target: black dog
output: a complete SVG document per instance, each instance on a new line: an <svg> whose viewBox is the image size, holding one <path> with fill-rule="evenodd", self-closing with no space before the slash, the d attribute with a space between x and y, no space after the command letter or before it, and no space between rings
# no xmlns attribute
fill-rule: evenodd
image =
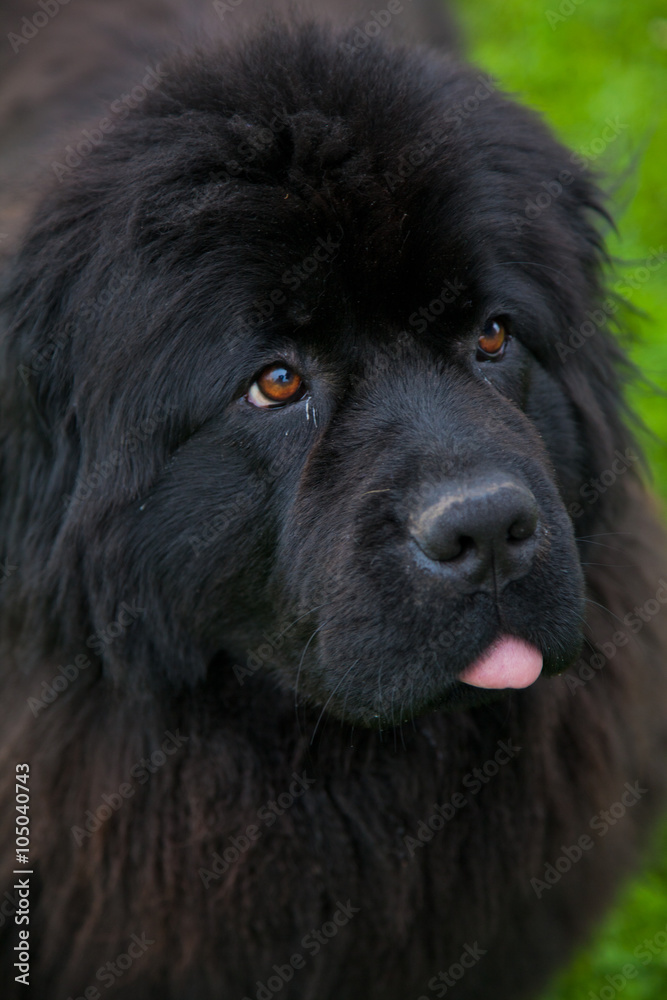
<svg viewBox="0 0 667 1000"><path fill-rule="evenodd" d="M5 226L7 248L18 240L3 296L1 427L0 645L3 668L3 953L7 995L170 1000L439 998L455 985L458 999L533 997L586 933L631 864L662 795L666 720L667 576L664 542L643 488L620 393L627 366L611 333L620 304L603 289L603 202L592 178L533 115L500 95L486 75L434 50L396 45L391 37L424 36L434 8L394 2L344 28L295 19L234 31L233 41L166 61L145 53L145 38L176 36L163 4L95 4L91 0L27 27L13 8L16 58L5 71L5 126L13 144L2 165L22 209ZM49 119L68 123L70 132L41 160L50 181L20 183ZM72 127L72 115L90 111L92 62L111 99L105 111ZM223 36L264 5L216 4ZM35 85L22 117L18 100L30 71ZM123 83L111 83L119 51ZM27 225L27 204L44 191Z"/></svg>

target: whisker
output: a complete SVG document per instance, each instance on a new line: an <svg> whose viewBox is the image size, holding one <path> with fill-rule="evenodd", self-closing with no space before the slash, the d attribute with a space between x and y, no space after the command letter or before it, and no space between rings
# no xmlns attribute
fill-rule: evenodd
<svg viewBox="0 0 667 1000"><path fill-rule="evenodd" d="M630 536L634 537L634 533L630 532L606 532L602 533L597 533L592 535L586 536L577 536L581 540L586 540L594 538L603 537L614 536Z"/></svg>
<svg viewBox="0 0 667 1000"><path fill-rule="evenodd" d="M620 547L606 544L590 540L591 539L578 539L578 541L584 541L588 545L593 545L606 548L612 551L619 552L624 550Z"/></svg>
<svg viewBox="0 0 667 1000"><path fill-rule="evenodd" d="M299 621L318 610L333 602L325 602L324 604L317 606L313 608L301 615L293 622L281 633L279 633L278 637L282 637L296 625Z"/></svg>
<svg viewBox="0 0 667 1000"><path fill-rule="evenodd" d="M306 654L311 642L322 628L323 628L333 620L336 616L335 615L320 624L312 633L305 646L301 656L295 682L294 699L295 712L300 736L302 736L298 714L298 687L302 665Z"/></svg>
<svg viewBox="0 0 667 1000"><path fill-rule="evenodd" d="M594 653L597 651L591 640L584 634L582 637L583 642L588 646L589 650ZM591 626L585 626L590 627Z"/></svg>
<svg viewBox="0 0 667 1000"><path fill-rule="evenodd" d="M383 699L381 682L383 667L383 663L381 660L378 673L378 694L380 711L382 711L383 703Z"/></svg>
<svg viewBox="0 0 667 1000"><path fill-rule="evenodd" d="M604 611L608 614L615 620L623 624L624 624L622 619L605 606L587 597L585 598L586 602L591 604L599 608Z"/></svg>
<svg viewBox="0 0 667 1000"><path fill-rule="evenodd" d="M312 734L310 744L312 746L319 725L329 703L342 683L359 661L358 659L351 664L351 665L345 673L339 680L323 707Z"/></svg>
<svg viewBox="0 0 667 1000"><path fill-rule="evenodd" d="M616 568L631 568L631 564L610 564L604 563L590 562L586 561L580 563L582 567L593 567Z"/></svg>

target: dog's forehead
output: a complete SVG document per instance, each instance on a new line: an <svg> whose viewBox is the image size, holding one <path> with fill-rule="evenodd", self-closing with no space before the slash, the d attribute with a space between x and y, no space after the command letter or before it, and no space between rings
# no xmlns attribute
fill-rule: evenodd
<svg viewBox="0 0 667 1000"><path fill-rule="evenodd" d="M440 227L438 216L454 215L454 203L471 205L479 195L472 165L493 170L498 166L489 150L502 141L503 131L489 127L502 100L489 79L433 54L418 58L377 45L362 58L346 55L332 40L305 54L296 42L283 51L269 48L261 77L248 78L255 60L209 65L203 77L174 83L174 97L183 110L174 132L181 144L201 150L200 162L193 156L192 170L219 187L227 217L243 216L249 240L269 235L276 249L293 242L303 255L303 241L341 229L357 241L362 263L385 265L389 260L407 256L405 245L418 231L423 242ZM204 208L211 195L207 185L196 194Z"/></svg>
<svg viewBox="0 0 667 1000"><path fill-rule="evenodd" d="M347 333L363 333L371 339L425 326L420 310L427 309L426 323L442 329L461 327L477 308L498 306L517 275L495 264L507 255L506 238L491 229L472 243L464 236L473 207L449 208L433 194L433 208L423 206L407 188L399 193L382 188L382 176L367 173L363 179L366 190L372 186L378 191L375 204L357 211L354 188L322 181L305 191L297 185L249 185L238 225L251 216L255 225L247 226L242 247L235 247L235 300L240 321L246 327L292 331L297 338L310 339L317 328L320 343L330 330L338 344ZM424 202L430 199L429 185L417 183Z"/></svg>
<svg viewBox="0 0 667 1000"><path fill-rule="evenodd" d="M481 105L464 120L451 110L459 107L461 82L457 78L450 93L444 84L420 101L415 93L395 107L385 94L361 94L355 104L321 100L327 111L311 105L287 111L260 105L232 116L225 124L225 152L214 180L212 225L220 235L220 246L234 251L234 275L252 290L251 302L267 300L298 328L326 309L328 302L344 299L372 320L380 314L405 316L440 295L448 313L466 307L481 294L475 286L485 283L489 298L512 277L498 274L496 264L530 255L511 215L524 197L527 183L521 156L503 152L502 130L485 123ZM472 92L483 87L474 77L465 79ZM484 89L489 101L500 99Z"/></svg>
<svg viewBox="0 0 667 1000"><path fill-rule="evenodd" d="M492 286L492 272L484 262L503 255L506 237L491 230L474 243L468 239L475 198L461 196L457 180L449 188L442 177L413 176L396 185L387 171L367 163L367 151L362 150L336 169L312 168L307 176L295 169L286 176L276 169L259 178L228 182L220 192L222 224L214 222L222 259L234 254L235 299L245 293L245 307L258 320L280 318L298 330L307 328L317 319L322 324L331 314L354 325L369 328L394 320L405 324L413 311L437 298L445 313L457 313L481 297L477 287L483 275ZM216 255L207 253L207 266L217 268Z"/></svg>
<svg viewBox="0 0 667 1000"><path fill-rule="evenodd" d="M527 195L556 174L566 154L532 117L498 93L489 77L435 54L401 52L379 44L352 54L334 38L297 35L257 41L241 59L231 55L175 73L165 83L166 101L159 95L145 105L160 143L169 134L173 160L180 149L189 163L187 178L166 164L163 184L141 178L147 194L135 231L141 246L177 271L194 268L230 321L254 327L267 323L305 332L315 322L325 329L328 321L370 329L377 325L404 328L415 311L432 303L459 326L466 310L490 306L515 284L553 275L554 287L563 268L572 269L573 250L560 230L570 225L563 211L570 189L550 211L529 219L523 211Z"/></svg>

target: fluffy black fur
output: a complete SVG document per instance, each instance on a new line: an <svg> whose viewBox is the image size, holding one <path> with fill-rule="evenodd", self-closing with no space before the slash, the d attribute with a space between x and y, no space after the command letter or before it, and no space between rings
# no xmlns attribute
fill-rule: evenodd
<svg viewBox="0 0 667 1000"><path fill-rule="evenodd" d="M31 763L31 992L39 1000L116 991L128 1000L242 1000L303 955L282 994L296 1000L394 1000L439 995L429 981L458 960L467 944L485 953L457 985L458 1000L532 997L584 936L629 866L662 793L665 739L665 611L641 621L632 610L657 596L666 563L662 538L634 462L594 503L580 489L633 447L621 399L624 357L604 328L574 350L562 348L605 298L600 226L606 216L594 181L535 117L455 58L374 39L360 49L356 32L291 21L252 31L231 45L173 59L160 86L40 199L7 279L3 305L0 465L2 474L0 552L8 566L0 591L4 885L13 897L15 764ZM435 490L502 472L535 497L540 521L530 571L503 588L468 588L420 561L411 543L410 523ZM528 640L544 653L544 677L525 691L490 696L457 681L458 674L504 631ZM643 789L639 803L539 899L531 884L623 794L626 781ZM307 394L289 406L266 410L251 405L246 395L261 369L279 360L301 373ZM502 315L513 337L501 362L479 360L475 349L485 322ZM121 976L98 978L98 970L127 951L132 933L151 942ZM428 843L416 842L425 822L459 793L467 798ZM5 976L14 983L12 902L2 911ZM308 935L331 922L341 903L354 915L316 950ZM497 753L499 740L514 748L493 778L469 778ZM557 191L538 218L526 218L526 198ZM169 732L176 737L160 766L143 765ZM587 666L599 643L616 650L600 670ZM292 805L265 811L291 785ZM109 819L85 824L109 800Z"/></svg>

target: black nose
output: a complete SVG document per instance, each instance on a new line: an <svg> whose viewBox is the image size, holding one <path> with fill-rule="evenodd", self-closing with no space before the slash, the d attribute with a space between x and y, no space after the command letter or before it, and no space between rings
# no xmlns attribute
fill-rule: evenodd
<svg viewBox="0 0 667 1000"><path fill-rule="evenodd" d="M424 555L459 586L468 591L483 589L498 591L511 581L525 576L531 568L537 546L538 507L534 496L528 488L510 476L502 474L491 474L484 477L449 483L432 492L426 504L411 517L409 529L412 537Z"/></svg>

